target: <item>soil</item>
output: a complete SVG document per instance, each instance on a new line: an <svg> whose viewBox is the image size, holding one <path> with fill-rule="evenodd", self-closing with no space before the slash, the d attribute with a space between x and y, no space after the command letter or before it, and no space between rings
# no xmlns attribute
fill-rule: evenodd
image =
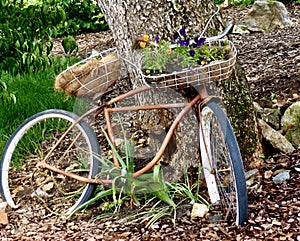
<svg viewBox="0 0 300 241"><path fill-rule="evenodd" d="M5 225L0 224L0 240L135 240L300 240L300 175L296 167L300 166L300 149L290 155L285 155L275 152L265 160L265 164L253 180L253 184L249 186L248 192L249 196L249 221L242 227L233 226L223 223L210 223L200 219L191 219L188 211L181 212L175 226L170 218L163 218L156 222L150 228L146 228L146 222L130 221L112 216L104 219L98 219L98 208L94 207L89 208L84 212L69 220L60 217L40 215L35 215L21 209L8 210L9 224ZM253 32L249 34L230 36L238 50L238 59L246 74L255 101L263 106L272 107L276 106L285 107L296 101L300 101L300 60L299 56L300 40L300 4L291 3L286 5L294 25L283 29L278 29L268 33ZM101 50L114 45L110 32L103 33L78 36L79 53L85 57L92 49ZM240 21L243 15L249 10L250 7L230 7L222 11L226 19L233 18L236 22ZM285 168L290 174L290 179L281 184L274 184L269 174ZM61 48L57 43L54 54L63 53Z"/></svg>

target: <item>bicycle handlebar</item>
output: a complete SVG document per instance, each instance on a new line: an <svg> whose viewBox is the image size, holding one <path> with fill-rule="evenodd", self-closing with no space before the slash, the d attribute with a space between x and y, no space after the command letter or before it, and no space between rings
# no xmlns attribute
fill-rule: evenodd
<svg viewBox="0 0 300 241"><path fill-rule="evenodd" d="M208 42L215 41L222 38L226 35L227 35L230 30L231 30L233 26L233 22L231 20L226 26L224 30L221 34L215 36L207 37L206 36L206 41ZM207 29L209 24L215 15L219 13L220 8L217 4L217 9L210 17L205 25L204 29L203 30L198 38L201 39L204 33ZM139 47L137 43L140 41L153 44L153 45L157 45L157 43L148 41L145 41L142 37L141 39L140 37L135 39L135 42L133 46L133 50L134 49L140 48ZM171 44L170 47L171 48L175 48L179 45L175 44ZM190 40L191 45L192 44L196 44L194 40Z"/></svg>
<svg viewBox="0 0 300 241"><path fill-rule="evenodd" d="M206 38L207 41L214 41L222 38L226 35L227 35L229 31L233 28L233 22L231 22L233 21L229 22L222 33L218 35Z"/></svg>
<svg viewBox="0 0 300 241"><path fill-rule="evenodd" d="M215 41L222 38L227 35L230 30L231 30L233 26L233 22L229 22L225 28L223 32L218 35L205 38L206 40L206 42L210 42ZM175 48L179 45L177 44L171 44L170 46L171 48ZM194 44L195 42L194 40L190 40L190 44Z"/></svg>

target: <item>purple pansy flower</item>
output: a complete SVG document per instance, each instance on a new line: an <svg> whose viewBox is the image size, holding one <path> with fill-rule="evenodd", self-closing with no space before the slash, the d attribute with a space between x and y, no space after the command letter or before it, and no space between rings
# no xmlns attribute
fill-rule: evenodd
<svg viewBox="0 0 300 241"><path fill-rule="evenodd" d="M189 53L191 57L194 57L195 53L195 51L196 50L193 49L189 50Z"/></svg>
<svg viewBox="0 0 300 241"><path fill-rule="evenodd" d="M173 36L174 40L178 39L179 38L179 34L176 32Z"/></svg>
<svg viewBox="0 0 300 241"><path fill-rule="evenodd" d="M154 40L157 44L159 41L159 37L157 35Z"/></svg>
<svg viewBox="0 0 300 241"><path fill-rule="evenodd" d="M195 47L199 48L200 47L205 43L206 39L207 38L196 38L194 39L195 43Z"/></svg>
<svg viewBox="0 0 300 241"><path fill-rule="evenodd" d="M181 47L185 46L185 40L178 40L177 42Z"/></svg>
<svg viewBox="0 0 300 241"><path fill-rule="evenodd" d="M182 30L181 28L179 32L181 36L186 36L186 33L185 28L182 28Z"/></svg>
<svg viewBox="0 0 300 241"><path fill-rule="evenodd" d="M190 40L186 39L182 40L178 40L177 42L181 47L185 46L189 46Z"/></svg>

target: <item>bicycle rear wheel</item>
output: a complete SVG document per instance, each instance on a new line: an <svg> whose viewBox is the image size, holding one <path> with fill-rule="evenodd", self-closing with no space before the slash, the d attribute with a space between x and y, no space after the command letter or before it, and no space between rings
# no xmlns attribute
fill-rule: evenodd
<svg viewBox="0 0 300 241"><path fill-rule="evenodd" d="M210 217L212 220L221 221L235 222L236 225L241 225L247 220L248 212L248 201L245 177L243 165L239 149L234 133L226 115L214 99L210 101L201 108L201 121L199 125L200 147L202 163L202 169L208 190L211 207Z"/></svg>
<svg viewBox="0 0 300 241"><path fill-rule="evenodd" d="M37 167L37 165L45 156L62 135L78 117L72 113L61 110L49 110L38 113L26 120L14 133L9 140L2 155L0 168L1 182L0 189L3 200L7 202L10 206L16 208L20 206L24 208L29 207L38 213L45 209L56 214L64 214L69 213L88 200L94 190L95 185L84 183L49 170ZM48 158L47 163L66 172L71 172L84 177L91 177L97 174L99 164L94 154L98 154L100 150L96 137L92 129L82 120L72 129Z"/></svg>

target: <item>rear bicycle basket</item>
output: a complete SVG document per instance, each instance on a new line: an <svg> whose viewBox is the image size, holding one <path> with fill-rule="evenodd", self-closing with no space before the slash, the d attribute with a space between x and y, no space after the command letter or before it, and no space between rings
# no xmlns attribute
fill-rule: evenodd
<svg viewBox="0 0 300 241"><path fill-rule="evenodd" d="M64 90L67 94L72 95L79 97L84 96L88 97L96 94L103 93L111 86L120 78L120 61L116 52L116 48L112 48L101 52L94 53L89 57L69 67L64 71L57 76L55 80L55 90Z"/></svg>
<svg viewBox="0 0 300 241"><path fill-rule="evenodd" d="M145 69L141 70L143 81L144 79L145 84L153 86L159 88L171 87L172 88L182 88L190 86L195 86L216 81L221 81L225 80L229 78L235 65L237 52L232 42L226 39L222 39L214 41L205 43L206 47L211 48L226 48L226 56L222 59L217 59L212 61L207 64L199 65L187 68L178 68L180 66L177 62L177 70L172 70L169 65L163 73L159 74L147 74Z"/></svg>

